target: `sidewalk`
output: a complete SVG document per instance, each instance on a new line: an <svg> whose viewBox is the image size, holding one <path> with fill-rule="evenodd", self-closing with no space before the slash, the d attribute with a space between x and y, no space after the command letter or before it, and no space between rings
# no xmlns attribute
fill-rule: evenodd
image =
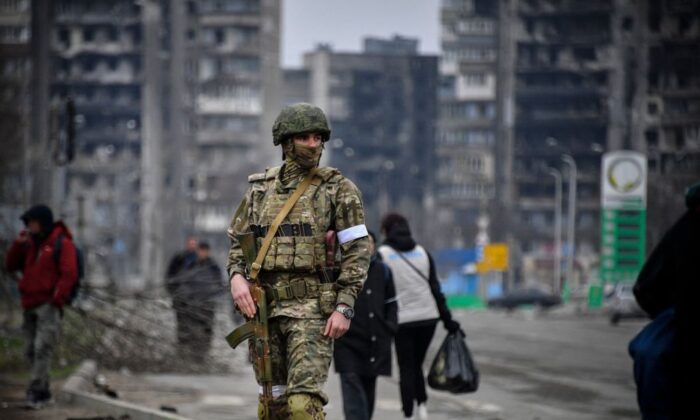
<svg viewBox="0 0 700 420"><path fill-rule="evenodd" d="M188 396L180 402L171 400L170 405L176 408L179 415L195 419L226 419L249 420L257 419L257 387L251 370L248 374L222 375L147 374L136 376L143 385L148 384L153 392L165 389L180 389ZM482 414L466 407L479 407L477 403L461 396L454 396L442 393L432 393L429 398L428 409L433 420L460 419L467 417L474 419L495 419L499 417L484 414L489 412L494 413L493 409L482 408ZM381 377L378 381L374 418L385 420L396 420L403 419L399 395L398 386L394 379ZM342 402L338 375L332 372L325 388L331 401L325 408L328 419L343 419ZM158 401L148 401L148 395L141 393L138 397L140 403L158 409Z"/></svg>

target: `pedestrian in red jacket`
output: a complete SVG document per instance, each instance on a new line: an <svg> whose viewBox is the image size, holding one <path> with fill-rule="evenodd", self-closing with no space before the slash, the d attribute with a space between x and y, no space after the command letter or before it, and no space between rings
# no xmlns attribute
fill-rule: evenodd
<svg viewBox="0 0 700 420"><path fill-rule="evenodd" d="M27 393L27 403L33 406L39 406L51 399L49 384L49 371L52 354L58 339L63 306L67 303L78 277L78 271L76 251L70 231L61 221L54 222L52 212L47 206L38 205L31 208L20 217L27 229L21 232L11 246L7 254L5 263L8 271L21 271L22 275L19 281L19 288L24 314L23 328L26 338L26 353L31 365L31 378ZM62 243L59 257L53 254L58 240Z"/></svg>

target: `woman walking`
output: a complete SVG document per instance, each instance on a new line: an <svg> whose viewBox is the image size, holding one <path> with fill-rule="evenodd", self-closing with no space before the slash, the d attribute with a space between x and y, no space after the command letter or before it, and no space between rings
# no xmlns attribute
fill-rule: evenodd
<svg viewBox="0 0 700 420"><path fill-rule="evenodd" d="M405 217L397 213L389 213L382 219L381 229L386 241L378 248L383 260L392 270L399 304L398 322L399 326L396 338L397 358L399 367L400 391L404 416L413 419L414 400L417 404L418 419L424 420L428 418L426 405L427 396L422 366L438 321L441 320L448 331L453 332L460 329L459 323L453 320L439 285L433 259L428 252L413 240L408 222Z"/></svg>
<svg viewBox="0 0 700 420"><path fill-rule="evenodd" d="M334 360L336 370L340 375L341 388L343 399L343 407L346 420L368 420L372 418L374 407L377 376L391 376L391 344L397 329L397 305L392 274L388 266L382 263L375 252L375 238L373 233L369 231L370 241L369 251L372 256L367 279L355 303L355 314L349 329L345 335L335 341Z"/></svg>

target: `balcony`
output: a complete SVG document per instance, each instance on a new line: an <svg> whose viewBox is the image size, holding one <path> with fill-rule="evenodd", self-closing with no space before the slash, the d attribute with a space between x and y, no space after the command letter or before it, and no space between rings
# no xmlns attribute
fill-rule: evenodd
<svg viewBox="0 0 700 420"><path fill-rule="evenodd" d="M553 97L565 97L586 96L591 97L608 95L608 89L604 86L584 86L562 85L527 85L518 83L515 88L517 99L527 101L536 101L542 99L550 99Z"/></svg>
<svg viewBox="0 0 700 420"><path fill-rule="evenodd" d="M613 3L607 0L576 0L548 1L542 0L534 2L519 2L517 12L522 16L550 17L565 16L573 16L585 14L594 14L611 13L614 7Z"/></svg>

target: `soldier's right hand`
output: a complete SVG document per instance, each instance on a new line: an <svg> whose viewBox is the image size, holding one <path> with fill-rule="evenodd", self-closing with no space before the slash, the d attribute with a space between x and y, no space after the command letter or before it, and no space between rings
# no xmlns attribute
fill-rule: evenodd
<svg viewBox="0 0 700 420"><path fill-rule="evenodd" d="M254 301L250 292L250 284L241 274L235 273L230 283L231 287L231 293L234 301L243 314L249 318L252 318L256 312L256 306Z"/></svg>

